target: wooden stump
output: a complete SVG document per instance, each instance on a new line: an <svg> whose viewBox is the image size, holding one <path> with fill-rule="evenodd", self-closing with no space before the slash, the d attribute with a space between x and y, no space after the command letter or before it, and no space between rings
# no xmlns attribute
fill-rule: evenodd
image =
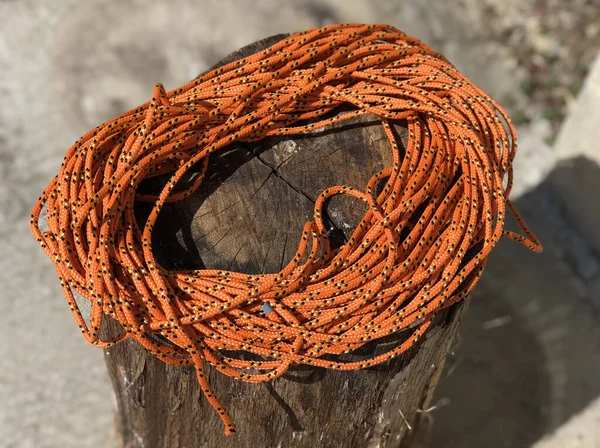
<svg viewBox="0 0 600 448"><path fill-rule="evenodd" d="M342 372L297 365L282 377L269 383L251 384L232 379L209 367L206 372L215 393L230 413L238 428L238 434L225 438L219 417L203 396L193 368L169 366L158 360L135 341L127 341L105 351L105 357L117 400L117 435L123 447L388 447L407 446L418 422L419 410L427 407L465 306L459 305L438 314L432 327L418 345L403 356L376 367L358 371ZM377 117L364 117L289 139L269 139L253 144L237 144L221 151L212 158L207 179L201 188L186 201L165 205L155 230L153 249L158 261L168 269L199 268L224 269L254 273L278 272L295 254L304 222L312 218L315 199L322 190L333 185L347 185L363 189L372 175L392 163L391 148ZM367 209L360 201L336 195L327 206L332 241L340 245L348 238ZM275 36L246 47L223 60L220 65L266 48L284 36ZM358 359L371 351L382 352L403 335L365 347L343 359ZM394 129L406 143L406 127L397 122ZM112 333L119 330L119 323L107 322L105 331ZM142 221L146 211L141 204L137 214Z"/></svg>

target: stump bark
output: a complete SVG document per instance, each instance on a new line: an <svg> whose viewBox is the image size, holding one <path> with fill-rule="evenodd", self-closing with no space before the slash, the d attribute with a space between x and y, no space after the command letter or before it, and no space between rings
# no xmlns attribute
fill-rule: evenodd
<svg viewBox="0 0 600 448"><path fill-rule="evenodd" d="M116 427L119 444L126 448L139 447L389 447L408 446L418 424L419 410L427 408L447 354L457 331L464 304L459 304L439 314L431 328L416 347L404 355L380 366L363 370L342 372L297 365L280 379L260 384L245 383L223 375L208 366L207 374L214 391L230 413L238 428L238 434L225 438L220 419L202 395L193 367L185 368L165 365L134 341L126 341L105 351L105 359L117 399ZM224 269L254 273L277 272L294 256L304 222L312 218L315 199L322 190L333 185L347 185L363 189L372 175L392 163L391 147L376 116L363 118L327 127L311 134L282 139L269 138L257 143L233 145L212 156L206 181L197 192L185 201L165 205L155 229L153 249L158 261L168 269ZM351 234L367 209L359 200L336 196L328 203L327 214L333 243L342 244ZM244 48L224 59L219 65L258 52L284 37L274 36ZM383 352L398 336L374 343L347 357L356 360L372 351ZM403 123L395 123L395 130L405 144L407 133ZM117 322L109 321L103 331L111 333L120 330ZM141 203L136 211L141 222L147 211Z"/></svg>

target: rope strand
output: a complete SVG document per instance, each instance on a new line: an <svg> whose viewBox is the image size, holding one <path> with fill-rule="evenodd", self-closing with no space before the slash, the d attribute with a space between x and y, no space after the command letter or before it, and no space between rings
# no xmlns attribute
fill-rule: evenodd
<svg viewBox="0 0 600 448"><path fill-rule="evenodd" d="M230 417L212 392L204 373L205 361L230 377L258 383L280 377L293 363L343 370L365 368L384 362L408 350L428 328L435 313L467 296L477 282L491 250L502 236L515 239L536 252L542 249L509 201L516 144L515 131L504 111L441 56L424 44L387 25L333 25L297 33L263 51L214 70L169 93L157 84L151 101L88 132L69 149L59 171L32 211L32 232L55 265L66 299L87 342L104 348L131 337L168 364L195 365L202 390L225 424L226 435L236 431ZM150 237L163 204L185 198L202 185L210 156L231 143L310 132L331 124L367 114L378 115L392 147L394 164L373 176L364 191L342 186L328 187L315 201L314 220L306 223L295 255L286 267L276 274L251 275L221 270L168 271L154 260ZM323 218L325 200L340 193L365 201L369 210L345 245L331 251ZM402 331L408 332L404 342L385 353L357 362L332 361L323 355L338 355L358 349L366 343ZM169 173L169 181L157 196L135 193L143 179ZM104 314L120 321L124 333L104 341L99 334ZM402 154L391 126L392 120L407 120L409 141ZM143 229L135 220L133 205L136 200L154 203ZM503 230L506 208L515 216L526 236ZM199 164L202 172L185 190L174 190L186 172ZM88 325L76 303L73 290L91 301L91 314ZM260 360L244 360L225 356L228 350L242 350L259 356ZM320 118L344 104L352 108L331 118ZM40 230L39 219L46 205L48 230ZM170 344L161 343L148 334L161 334Z"/></svg>

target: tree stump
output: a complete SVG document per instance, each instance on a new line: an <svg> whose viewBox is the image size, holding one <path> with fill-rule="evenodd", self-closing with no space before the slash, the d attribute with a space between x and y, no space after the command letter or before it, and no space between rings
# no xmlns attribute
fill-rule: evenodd
<svg viewBox="0 0 600 448"><path fill-rule="evenodd" d="M219 417L203 396L193 367L168 366L157 359L135 341L125 341L105 351L105 359L117 399L117 433L120 444L125 447L253 447L389 447L408 446L418 423L419 410L428 406L447 353L455 336L464 306L460 304L440 313L418 345L404 355L380 366L358 371L333 371L307 366L295 366L279 379L267 383L253 384L235 380L207 367L208 378L216 395L230 413L238 428L237 434L226 438ZM312 218L315 199L322 190L333 185L347 185L364 190L371 176L392 163L391 147L377 117L363 117L352 121L330 126L310 134L286 139L266 139L257 143L233 145L212 156L205 184L187 200L164 206L152 242L157 260L167 269L224 269L254 273L278 272L293 257L305 222ZM367 209L361 201L336 195L328 204L327 213L333 243L342 244L351 234ZM274 36L244 48L224 59L220 65L262 50L285 36ZM345 358L355 360L372 351L381 352L404 335L400 334L383 341L376 341ZM111 334L120 330L118 322L107 320L104 331ZM402 123L395 123L395 130L406 144L407 132ZM147 205L141 204L135 209L140 221L145 219Z"/></svg>

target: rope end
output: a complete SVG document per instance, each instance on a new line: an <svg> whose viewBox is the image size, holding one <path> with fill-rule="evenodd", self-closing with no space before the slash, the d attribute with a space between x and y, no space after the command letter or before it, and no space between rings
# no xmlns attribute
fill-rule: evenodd
<svg viewBox="0 0 600 448"><path fill-rule="evenodd" d="M237 431L237 429L233 423L229 424L228 423L225 427L225 431L224 432L225 436L230 436L236 433Z"/></svg>

